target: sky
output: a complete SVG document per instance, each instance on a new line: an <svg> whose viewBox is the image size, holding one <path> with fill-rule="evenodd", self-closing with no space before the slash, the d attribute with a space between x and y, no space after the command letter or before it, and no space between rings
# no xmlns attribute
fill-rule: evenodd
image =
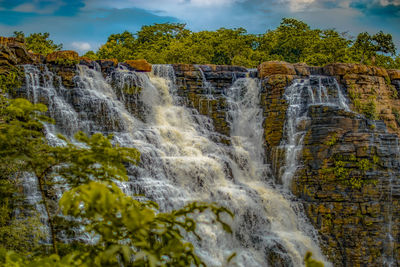
<svg viewBox="0 0 400 267"><path fill-rule="evenodd" d="M186 23L188 29L193 31L208 30L215 30L222 27L229 28L244 27L249 33L263 33L278 26L282 18L289 17L300 19L308 24L313 28L334 28L341 32L348 32L352 37L363 31L375 33L381 30L387 33L391 33L400 53L400 0L30 0L0 0L0 36L11 36L14 31L22 31L28 34L36 32L50 32L50 38L57 43L62 43L65 49L77 50L81 55L88 50L95 50L105 43L109 34L120 33L126 30L133 32L140 30L141 26L156 23L173 22Z"/></svg>

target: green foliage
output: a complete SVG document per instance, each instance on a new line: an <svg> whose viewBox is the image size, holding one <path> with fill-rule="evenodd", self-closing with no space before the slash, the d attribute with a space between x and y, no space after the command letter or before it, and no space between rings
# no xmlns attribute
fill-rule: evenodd
<svg viewBox="0 0 400 267"><path fill-rule="evenodd" d="M397 125L400 126L400 113L397 109L393 108L392 111L393 115L394 114Z"/></svg>
<svg viewBox="0 0 400 267"><path fill-rule="evenodd" d="M324 169L323 173L329 174L333 174L336 179L341 182L350 186L355 189L359 189L365 184L371 183L375 183L377 181L373 181L365 180L364 178L368 170L375 168L377 168L380 161L378 156L372 154L372 161L368 158L357 158L354 154L346 155L336 154L332 157L333 163L333 167L328 168Z"/></svg>
<svg viewBox="0 0 400 267"><path fill-rule="evenodd" d="M334 133L329 140L328 140L324 143L328 146L332 146L336 144L337 142L337 135L338 134Z"/></svg>
<svg viewBox="0 0 400 267"><path fill-rule="evenodd" d="M47 109L44 105L31 103L24 99L8 99L1 95L0 110L0 172L0 235L2 242L0 249L0 265L11 266L122 266L201 266L205 265L195 253L193 245L182 238L185 232L200 238L196 233L196 218L199 213L208 212L215 222L219 222L225 231L231 232L230 226L222 220L223 212L233 216L227 209L204 203L192 203L179 210L168 212L160 212L155 202L140 202L124 194L114 181L127 180L126 165L138 163L140 155L136 149L111 144L112 136L105 137L101 134L95 134L90 137L79 131L74 138L83 145L76 146L63 136L58 136L66 143L61 147L53 147L48 145L42 131L44 122L52 122L49 118L42 115ZM18 193L18 176L28 172L36 176L39 189L48 219L47 224L50 229L54 255L49 256L39 243L44 236L38 216L26 207L26 211L19 213L19 199L23 200L23 195ZM57 237L60 230L73 232L77 225L84 226L87 233L93 236L97 242L89 244L77 241L73 243L65 243ZM63 185L67 184L70 189L66 191L59 202L53 193L57 184ZM61 211L65 216L59 216Z"/></svg>
<svg viewBox="0 0 400 267"><path fill-rule="evenodd" d="M48 177L60 176L71 185L75 186L81 184L87 183L94 179L103 181L120 180L128 180L125 167L127 163L136 165L139 162L140 154L135 148L126 148L111 144L112 135L106 137L99 133L94 134L90 137L79 131L75 136L75 139L85 144L85 147L78 147L64 138L68 145L61 147L52 147L48 150L49 156L54 159L52 167L48 172Z"/></svg>
<svg viewBox="0 0 400 267"><path fill-rule="evenodd" d="M22 81L21 83L22 77L21 72L18 68L14 67L13 68L9 68L7 72L0 75L0 94L11 93L16 89L22 86Z"/></svg>
<svg viewBox="0 0 400 267"><path fill-rule="evenodd" d="M82 56L85 57L86 57L92 60L96 60L99 59L95 52L91 50L89 51L88 51Z"/></svg>
<svg viewBox="0 0 400 267"><path fill-rule="evenodd" d="M350 90L349 91L349 97L352 101L356 111L360 113L365 115L367 119L375 120L379 117L378 116L376 108L376 103L375 99L376 97L375 95L370 97L368 102L366 103L361 103L361 94L359 93L354 93L354 91Z"/></svg>
<svg viewBox="0 0 400 267"><path fill-rule="evenodd" d="M88 51L84 56L93 60L102 59L116 59L120 62L131 59L145 59L153 64L169 64L176 63L238 65L253 68L265 61L276 60L286 61L290 63L304 62L314 66L322 66L329 63L342 62L361 63L395 69L400 67L400 55L396 55L396 49L391 34L386 34L381 31L373 35L365 32L359 34L355 40L346 33L341 33L334 29L313 29L302 21L292 18L283 18L279 26L273 30L268 30L263 34L250 34L243 28L228 29L223 28L213 31L207 31L193 32L186 28L186 24L178 23L165 23L142 26L135 34L127 31L109 36L106 43L101 46L97 52ZM49 37L49 33L34 33L25 38L24 32L14 32L15 36L24 40L28 48L36 53L47 54L61 49L63 45L56 45Z"/></svg>
<svg viewBox="0 0 400 267"><path fill-rule="evenodd" d="M312 258L312 253L309 251L308 251L305 256L304 261L306 267L324 267L324 265L323 263Z"/></svg>
<svg viewBox="0 0 400 267"><path fill-rule="evenodd" d="M366 103L361 106L361 111L367 118L372 120L376 120L377 118L376 104L374 100L370 100L370 101Z"/></svg>
<svg viewBox="0 0 400 267"><path fill-rule="evenodd" d="M123 91L124 93L133 95L134 94L139 94L141 92L142 88L138 87L133 85L134 86L130 86L126 85L123 89Z"/></svg>
<svg viewBox="0 0 400 267"><path fill-rule="evenodd" d="M73 66L79 63L79 60L73 60L65 58L57 58L55 62L56 64L66 66Z"/></svg>
<svg viewBox="0 0 400 267"><path fill-rule="evenodd" d="M195 255L193 245L183 240L182 231L195 234L196 222L190 215L210 209L215 215L217 219L228 232L231 228L220 219L221 212L227 212L233 216L228 210L211 205L195 203L188 205L182 209L168 213L162 213L157 210L157 205L152 202L140 202L126 195L113 183L104 183L92 182L66 192L60 201L60 205L64 215L69 215L79 219L84 222L89 222L85 225L86 231L100 238L95 247L89 249L85 260L89 265L100 266L118 266L118 260L122 261L124 265L135 266L188 266L192 264L199 266L205 264Z"/></svg>
<svg viewBox="0 0 400 267"><path fill-rule="evenodd" d="M396 48L393 42L392 35L390 34L386 34L381 31L376 34L371 36L369 33L365 32L359 34L352 48L357 52L360 57L360 63L365 63L366 61L375 60L376 56L378 55L377 52L380 52L388 54L395 55L396 51Z"/></svg>
<svg viewBox="0 0 400 267"><path fill-rule="evenodd" d="M50 35L50 34L46 32L44 33L36 33L30 34L27 38L25 35L22 31L14 32L14 36L16 37L24 40L27 48L35 53L38 53L44 55L57 51L60 51L62 48L62 44L55 44L53 40L49 39Z"/></svg>
<svg viewBox="0 0 400 267"><path fill-rule="evenodd" d="M389 68L400 68L400 56L394 57L396 51L391 35L380 32L372 36L367 33L361 33L355 41L345 33L340 33L333 29L313 29L305 23L299 20L291 18L283 18L280 26L273 30L268 30L264 35L249 34L244 28L229 29L221 28L215 31L207 31L193 32L187 29L185 24L173 23L156 24L144 26L137 33L124 32L120 34L111 34L106 43L97 51L95 56L91 53L89 58L115 58L120 61L143 58L154 64L176 63L241 65L247 67L256 67L262 62L272 60L283 60L291 63L304 62L310 65L322 66L329 63L340 62L358 62L362 61L367 64L373 64Z"/></svg>
<svg viewBox="0 0 400 267"><path fill-rule="evenodd" d="M29 101L21 99L10 100L0 95L0 196L0 237L2 244L5 248L28 252L38 247L38 240L44 236L41 230L40 223L37 214L29 211L28 207L23 205L23 198L21 191L20 177L22 176L24 170L22 166L24 165L22 157L14 160L12 160L16 155L18 149L25 146L29 147L30 140L41 137L42 124L32 120L36 117L41 118L40 113L46 109L43 105L33 105ZM31 214L24 218L24 214Z"/></svg>

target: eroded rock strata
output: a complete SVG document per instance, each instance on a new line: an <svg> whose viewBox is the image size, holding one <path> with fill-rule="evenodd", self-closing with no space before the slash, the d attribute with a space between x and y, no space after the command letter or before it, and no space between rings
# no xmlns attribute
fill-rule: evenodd
<svg viewBox="0 0 400 267"><path fill-rule="evenodd" d="M290 191L303 203L305 212L311 222L320 234L321 246L328 259L336 266L390 266L400 265L400 205L400 171L399 148L400 120L400 71L354 64L332 64L321 68L282 62L267 62L260 65L257 72L236 66L194 65L178 64L174 65L177 93L180 97L182 104L195 109L201 114L212 118L215 129L221 135L220 142L229 144L230 127L227 121L227 106L225 92L235 79L258 75L261 85L260 103L264 117L264 132L266 157L265 161L269 162L276 180L280 182L285 160L285 150L281 147L286 138L285 127L288 105L284 90L297 79L306 79L312 75L321 75L335 78L348 99L351 110L346 111L333 106L316 104L307 106L307 119L297 126L305 133L301 143L302 149L298 157L299 167L291 180ZM0 74L6 74L12 67L24 64L37 64L42 69L46 68L61 77L61 83L64 88L73 90L76 82L74 78L79 69L75 64L79 63L92 68L100 68L105 78L110 76L119 63L113 59L107 59L94 62L86 58L79 58L74 51L58 52L45 57L28 52L20 41L11 38L0 38ZM128 110L141 118L146 111L140 101L140 87L132 87L117 93L122 97ZM144 72L151 70L151 65L144 61L123 63L125 67ZM21 89L19 95L24 95Z"/></svg>

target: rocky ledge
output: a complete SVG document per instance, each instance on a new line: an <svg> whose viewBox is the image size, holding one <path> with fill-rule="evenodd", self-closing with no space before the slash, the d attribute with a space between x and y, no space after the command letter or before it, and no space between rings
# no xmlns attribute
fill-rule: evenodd
<svg viewBox="0 0 400 267"><path fill-rule="evenodd" d="M392 262L394 266L400 266L400 208L399 204L400 192L399 136L400 132L400 71L356 64L335 63L322 67L311 67L304 64L292 64L274 61L262 63L257 71L235 66L197 65L177 64L173 65L176 77L177 91L182 103L211 118L215 129L221 134L220 141L228 145L230 129L226 119L227 103L223 93L237 78L258 76L262 87L260 103L264 117L264 132L266 156L279 183L284 157L281 144L285 141L285 126L288 104L284 96L286 88L297 78L305 79L314 75L323 75L335 78L350 102L351 112L324 105L313 105L308 107L308 121L301 125L304 135L303 146L299 160L300 164L294 176L290 187L293 193L304 206L306 214L319 233L323 250L335 266L385 266ZM96 64L91 59L79 57L74 51L56 52L45 57L28 52L22 43L15 39L0 37L0 75L5 75L15 66L23 64L41 64L59 75L66 89L75 87L73 79L77 70L75 64L79 63L94 68ZM125 98L130 111L140 116L144 111L137 107L140 90L135 90ZM104 59L96 61L105 77L119 65L116 59ZM120 63L129 69L142 72L151 71L152 66L143 60Z"/></svg>

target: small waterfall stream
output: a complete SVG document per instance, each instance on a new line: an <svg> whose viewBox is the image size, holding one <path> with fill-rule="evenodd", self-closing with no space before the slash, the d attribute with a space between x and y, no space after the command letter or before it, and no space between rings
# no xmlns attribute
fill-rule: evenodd
<svg viewBox="0 0 400 267"><path fill-rule="evenodd" d="M393 188L395 185L396 173L389 171L388 176L389 174L388 188L389 194L387 201L387 225L385 245L383 255L383 260L384 266L391 267L397 266L396 263L396 259L395 255L396 251L395 242L395 238L393 232L393 214L395 211L393 208ZM398 163L400 160L400 147L399 142L397 139L393 148L395 157Z"/></svg>
<svg viewBox="0 0 400 267"><path fill-rule="evenodd" d="M138 194L155 201L166 211L178 208L189 202L196 201L214 202L229 208L235 215L234 219L225 218L231 224L234 234L228 234L212 221L208 213L199 215L198 234L203 238L199 241L191 236L185 237L195 244L196 251L209 266L225 266L226 260L233 252L238 253L229 266L271 266L276 259L284 266L304 266L303 257L307 251L312 251L315 258L325 261L318 246L316 233L296 206L287 192L274 185L269 164L264 161L262 115L259 105L260 97L260 82L253 78L240 78L225 92L228 104L228 121L231 126L232 145L228 146L212 141L215 133L211 119L200 115L195 110L179 105L173 67L166 65L156 65L151 74L133 72L121 67L105 79L97 68L91 69L86 66L78 66L75 88L66 90L59 84L53 83L58 77L52 76L53 82L46 82L49 75L33 66L25 66L27 95L32 100L46 103L49 107L49 113L56 121L55 125L47 129L47 136L56 140L58 132L72 137L73 131L81 130L90 134L95 132L114 133L114 142L126 147L136 147L141 153L141 163L137 166L129 166L128 171L131 180L119 184L126 194L134 196ZM128 99L123 94L131 87L140 88L140 100L147 114L141 119L137 118L126 109ZM292 126L294 136L297 117L305 115L295 108L301 104L299 96L292 96L290 107ZM294 88L288 88L288 96L299 94L305 83L296 82ZM293 138L292 146L296 146L296 138Z"/></svg>
<svg viewBox="0 0 400 267"><path fill-rule="evenodd" d="M280 169L282 183L285 189L289 189L293 177L297 169L300 168L298 158L299 154L302 150L303 141L306 131L304 125L307 125L309 119L307 115L308 107L311 105L322 105L335 106L345 110L350 111L339 85L335 78L323 76L311 76L306 79L295 79L292 84L286 88L284 96L288 103L287 116L286 114L287 119L284 130L285 130L286 139L282 142L281 146L285 152L285 163Z"/></svg>

